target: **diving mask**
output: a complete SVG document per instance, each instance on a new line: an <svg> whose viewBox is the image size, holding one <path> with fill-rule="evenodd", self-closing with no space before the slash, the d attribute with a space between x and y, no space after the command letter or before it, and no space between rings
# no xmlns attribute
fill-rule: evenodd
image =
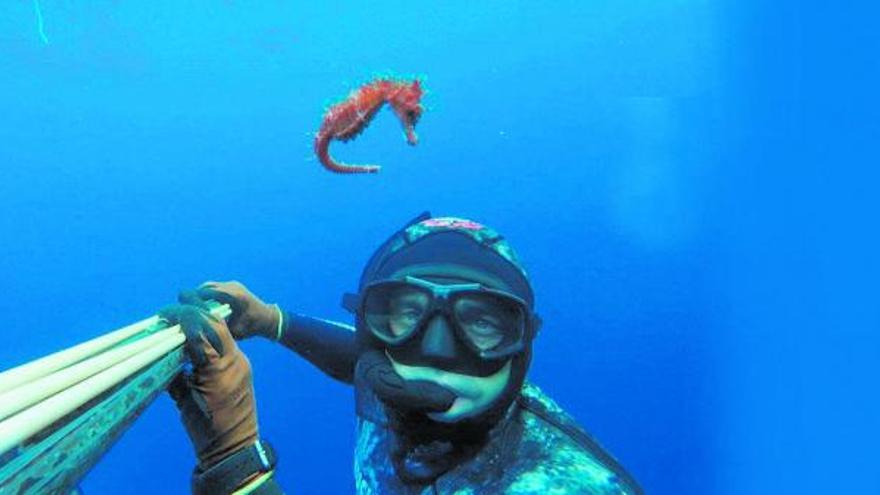
<svg viewBox="0 0 880 495"><path fill-rule="evenodd" d="M365 287L361 298L359 311L370 332L377 338L392 347L400 346L423 332L427 322L438 314L442 314L450 323L459 341L481 358L487 360L504 359L523 351L530 317L527 305L520 297L476 283L443 285L407 275L403 280L387 280L373 283Z"/></svg>

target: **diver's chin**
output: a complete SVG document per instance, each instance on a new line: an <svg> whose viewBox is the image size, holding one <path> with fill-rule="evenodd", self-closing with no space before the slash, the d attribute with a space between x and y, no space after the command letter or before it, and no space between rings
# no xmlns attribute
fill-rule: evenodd
<svg viewBox="0 0 880 495"><path fill-rule="evenodd" d="M485 377L460 374L431 367L413 366L400 363L394 360L386 350L386 354L396 373L406 380L413 380L428 381L446 389L455 394L456 398L450 408L445 411L428 413L427 416L432 420L443 423L454 423L475 417L490 409L497 400L503 393L510 379L512 362L508 360L497 372Z"/></svg>

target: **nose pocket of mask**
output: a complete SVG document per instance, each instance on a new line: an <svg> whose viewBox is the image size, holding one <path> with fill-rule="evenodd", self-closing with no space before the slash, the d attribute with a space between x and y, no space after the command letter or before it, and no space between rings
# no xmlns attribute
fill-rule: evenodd
<svg viewBox="0 0 880 495"><path fill-rule="evenodd" d="M453 331L443 316L435 315L428 323L421 344L422 354L427 357L432 357L448 359L453 359L456 357L455 338Z"/></svg>

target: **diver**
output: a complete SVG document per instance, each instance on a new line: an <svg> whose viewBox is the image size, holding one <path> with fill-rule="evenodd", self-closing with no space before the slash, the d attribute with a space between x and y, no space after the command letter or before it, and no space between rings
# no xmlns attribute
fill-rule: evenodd
<svg viewBox="0 0 880 495"><path fill-rule="evenodd" d="M354 474L357 494L642 494L640 487L624 468L551 399L525 380L532 353L532 343L541 326L528 277L507 241L494 230L470 220L449 217L433 218L425 212L392 236L373 254L362 273L357 293L343 296L343 306L354 314L355 327L283 311L259 299L238 282L208 282L179 296L180 304L162 310L162 317L183 327L192 368L176 377L169 386L199 460L192 477L193 494L278 494L284 492L274 479L275 451L258 433L251 367L234 341L259 335L285 345L337 380L353 385L356 400L357 428ZM205 311L207 299L229 304L234 310L228 322L213 318Z"/></svg>

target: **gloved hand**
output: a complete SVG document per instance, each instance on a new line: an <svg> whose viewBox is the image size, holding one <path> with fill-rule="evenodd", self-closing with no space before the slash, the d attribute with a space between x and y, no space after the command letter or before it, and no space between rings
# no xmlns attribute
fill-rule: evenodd
<svg viewBox="0 0 880 495"><path fill-rule="evenodd" d="M215 318L203 309L194 305L174 305L160 311L160 317L172 324L180 324L187 338L186 349L193 364L192 373L182 372L169 384L169 392L176 403L188 434L195 448L201 470L207 469L229 455L254 443L258 437L256 410L250 362L237 346L224 320Z"/></svg>
<svg viewBox="0 0 880 495"><path fill-rule="evenodd" d="M229 322L229 327L233 336L237 339L243 339L257 335L275 340L277 336L280 317L280 308L274 304L270 305L265 303L251 292L242 284L236 281L224 282L209 281L202 284L195 292L195 296L201 300L212 299L225 304L229 304L233 312ZM192 292L185 292L180 295L181 302L185 304L195 303Z"/></svg>

